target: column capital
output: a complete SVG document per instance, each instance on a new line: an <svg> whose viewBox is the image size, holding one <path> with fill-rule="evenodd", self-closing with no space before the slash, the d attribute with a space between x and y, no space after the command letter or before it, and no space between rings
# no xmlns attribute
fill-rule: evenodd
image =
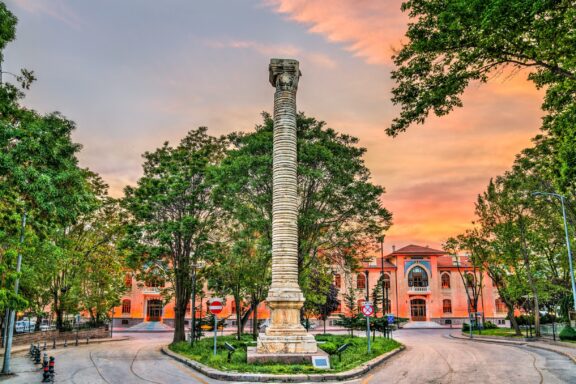
<svg viewBox="0 0 576 384"><path fill-rule="evenodd" d="M279 90L297 90L299 77L302 75L299 69L299 63L297 60L289 59L282 59L274 58L270 60L269 71L269 80L272 86Z"/></svg>

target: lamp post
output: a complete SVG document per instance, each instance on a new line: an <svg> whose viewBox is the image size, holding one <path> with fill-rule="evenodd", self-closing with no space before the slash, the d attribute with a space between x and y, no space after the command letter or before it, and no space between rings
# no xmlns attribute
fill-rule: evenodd
<svg viewBox="0 0 576 384"><path fill-rule="evenodd" d="M562 195L554 193L544 192L537 191L532 193L533 196L543 195L544 196L552 196L560 199L561 203L563 218L565 233L566 243L569 261L570 274L573 299L574 311L576 311L576 286L574 274L573 264L569 238L565 207L564 200L566 198Z"/></svg>
<svg viewBox="0 0 576 384"><path fill-rule="evenodd" d="M380 244L381 258L381 268L382 290L382 294L383 298L382 303L382 318L384 319L386 315L388 300L388 289L385 282L384 265L384 251L383 246L384 240L384 236L380 236L382 237L379 237ZM386 335L387 333L388 327L386 324L385 333Z"/></svg>

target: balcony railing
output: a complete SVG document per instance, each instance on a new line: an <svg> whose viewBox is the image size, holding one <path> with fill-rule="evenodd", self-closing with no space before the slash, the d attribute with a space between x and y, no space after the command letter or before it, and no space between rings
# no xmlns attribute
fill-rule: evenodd
<svg viewBox="0 0 576 384"><path fill-rule="evenodd" d="M408 288L410 294L411 293L428 293L430 292L430 288L429 286L423 287L417 287L413 286Z"/></svg>

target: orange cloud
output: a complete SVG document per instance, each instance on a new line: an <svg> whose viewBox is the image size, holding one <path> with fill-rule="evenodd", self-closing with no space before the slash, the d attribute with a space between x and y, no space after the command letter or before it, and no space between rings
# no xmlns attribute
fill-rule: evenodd
<svg viewBox="0 0 576 384"><path fill-rule="evenodd" d="M264 0L264 4L270 6L277 12L286 15L291 20L308 25L310 32L320 34L326 37L329 41L343 44L347 50L371 64L390 64L394 48L399 47L407 25L408 17L399 10L403 0L382 1L378 0L363 0L359 1L339 0L326 1L322 0Z"/></svg>

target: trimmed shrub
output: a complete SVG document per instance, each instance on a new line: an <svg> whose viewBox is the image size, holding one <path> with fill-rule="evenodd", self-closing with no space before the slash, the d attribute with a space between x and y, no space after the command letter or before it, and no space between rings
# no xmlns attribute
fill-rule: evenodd
<svg viewBox="0 0 576 384"><path fill-rule="evenodd" d="M486 321L483 326L483 329L496 329L499 327L493 323L489 321Z"/></svg>
<svg viewBox="0 0 576 384"><path fill-rule="evenodd" d="M565 340L576 341L576 330L569 325L568 325L564 327L564 329L560 332L559 336L560 340L564 341Z"/></svg>

